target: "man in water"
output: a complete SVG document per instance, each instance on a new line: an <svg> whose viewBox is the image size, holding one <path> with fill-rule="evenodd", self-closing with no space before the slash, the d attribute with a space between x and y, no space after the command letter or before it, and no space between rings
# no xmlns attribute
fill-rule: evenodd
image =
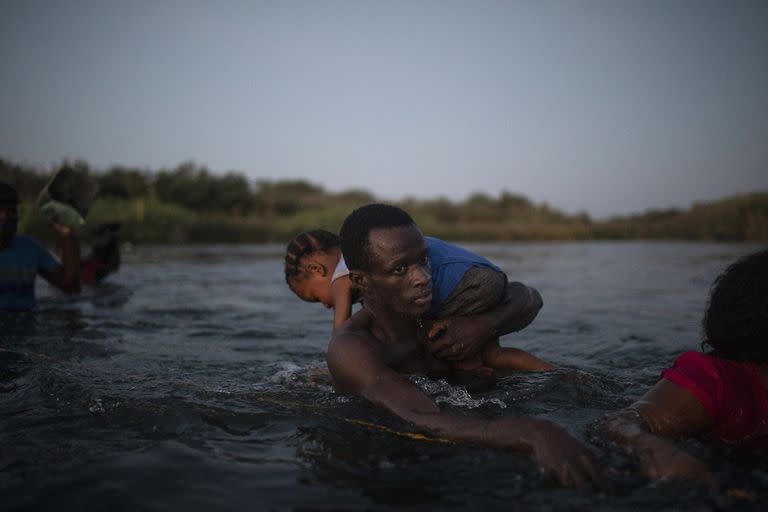
<svg viewBox="0 0 768 512"><path fill-rule="evenodd" d="M79 245L69 227L52 221L52 226L57 235L57 243L61 250L61 263L58 263L40 243L32 237L16 234L18 221L18 195L15 189L6 183L0 180L0 311L24 311L33 309L36 303L34 290L35 280L38 273L56 287L65 292L74 293L80 291L80 278Z"/></svg>
<svg viewBox="0 0 768 512"><path fill-rule="evenodd" d="M360 396L437 437L453 441L530 453L543 472L566 485L580 487L602 483L591 454L584 446L562 429L551 422L531 417L509 417L487 420L441 412L434 401L401 373L420 373L438 376L449 372L453 365L432 355L418 336L422 316L429 312L432 298L432 287L427 249L421 232L407 213L393 206L373 204L355 210L345 220L340 233L343 256L350 271L350 278L361 290L363 307L335 332L329 344L327 362L337 391ZM447 328L460 331L456 336L468 340L466 333L485 341L524 327L533 319L541 306L541 298L536 291L520 283L509 283L506 301L494 310L462 319L458 324ZM450 352L463 341L444 347Z"/></svg>

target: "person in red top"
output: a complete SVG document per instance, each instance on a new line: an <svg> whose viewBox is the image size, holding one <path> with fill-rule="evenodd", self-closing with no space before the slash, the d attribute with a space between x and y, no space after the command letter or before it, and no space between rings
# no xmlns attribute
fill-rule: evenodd
<svg viewBox="0 0 768 512"><path fill-rule="evenodd" d="M757 364L721 358L693 351L689 351L680 356L672 367L663 371L662 377L693 395L700 403L711 420L711 429L701 433L703 437L727 444L759 449L768 448L768 400L764 371Z"/></svg>
<svg viewBox="0 0 768 512"><path fill-rule="evenodd" d="M118 222L109 222L98 225L93 231L95 238L90 254L81 260L80 267L81 284L88 285L99 283L108 275L117 271L120 266L120 254L118 234L121 224Z"/></svg>
<svg viewBox="0 0 768 512"><path fill-rule="evenodd" d="M606 417L601 426L609 439L625 447L637 459L644 474L652 478L700 478L714 484L715 480L706 465L677 446L673 439L694 436L748 449L768 449L768 250L762 250L733 263L715 280L703 321L704 339L702 346L711 347L709 353L689 351L677 358L672 367L662 371L661 380L639 400L625 409Z"/></svg>

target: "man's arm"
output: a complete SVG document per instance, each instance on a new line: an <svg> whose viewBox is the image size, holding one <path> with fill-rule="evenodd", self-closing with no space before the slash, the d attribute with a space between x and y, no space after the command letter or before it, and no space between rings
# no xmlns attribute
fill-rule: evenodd
<svg viewBox="0 0 768 512"><path fill-rule="evenodd" d="M61 264L56 267L49 273L42 273L43 277L55 286L63 291L71 293L75 293L79 292L81 288L80 277L80 263L79 244L75 236L68 227L57 223L53 223L53 227L56 232L58 239L58 245L61 251Z"/></svg>
<svg viewBox="0 0 768 512"><path fill-rule="evenodd" d="M538 291L519 282L508 282L506 299L497 307L487 312L474 315L448 318L434 322L427 336L429 341L426 347L438 358L453 360L460 360L478 352L487 343L509 333L521 330L529 325L536 317L543 304L541 296Z"/></svg>
<svg viewBox="0 0 768 512"><path fill-rule="evenodd" d="M600 428L607 439L624 447L638 462L643 473L650 478L691 478L702 479L713 485L716 484L714 477L703 463L678 447L673 440L682 437L695 435L706 431L711 427L712 421L707 411L695 396L683 388L663 378L639 400L630 406L607 417L601 423Z"/></svg>
<svg viewBox="0 0 768 512"><path fill-rule="evenodd" d="M583 488L591 484L602 485L602 481L590 452L564 430L550 422L530 417L506 418L488 420L442 413L434 402L411 382L379 361L373 341L364 333L350 333L347 323L331 342L327 356L328 364L336 389L342 392L358 395L437 437L454 442L512 450L530 454L545 475L555 478L564 485Z"/></svg>

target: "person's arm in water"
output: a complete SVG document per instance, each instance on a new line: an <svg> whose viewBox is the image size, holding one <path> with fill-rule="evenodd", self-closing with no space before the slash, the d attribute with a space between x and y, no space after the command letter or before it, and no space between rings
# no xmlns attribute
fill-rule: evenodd
<svg viewBox="0 0 768 512"><path fill-rule="evenodd" d="M543 473L558 480L563 485L585 488L591 484L601 486L603 482L590 451L564 430L551 422L531 417L508 417L488 420L441 412L433 400L426 395L413 383L383 363L378 356L378 342L359 325L366 312L361 312L344 325L332 338L327 355L327 362L337 391L359 396L438 438L454 442L504 449L530 454Z"/></svg>
<svg viewBox="0 0 768 512"><path fill-rule="evenodd" d="M41 274L47 281L63 291L70 293L75 293L79 292L81 288L80 277L80 253L78 240L69 227L53 221L52 226L57 236L57 244L61 253L61 263L50 272Z"/></svg>
<svg viewBox="0 0 768 512"><path fill-rule="evenodd" d="M710 429L713 423L706 409L696 397L685 389L663 378L639 400L630 406L607 417L601 421L600 428L606 438L625 448L637 461L643 474L651 479L664 478L687 478L702 479L713 485L716 484L714 477L703 463L677 446L674 439L700 434Z"/></svg>
<svg viewBox="0 0 768 512"><path fill-rule="evenodd" d="M538 291L519 282L508 282L506 299L498 307L483 313L466 316L459 316L438 320L433 323L427 335L428 340L427 347L438 358L450 360L459 360L480 352L485 345L492 342L503 335L523 329L534 320L543 304L542 298ZM536 359L541 363L535 363L534 366L550 363Z"/></svg>
<svg viewBox="0 0 768 512"><path fill-rule="evenodd" d="M353 282L347 276L343 276L331 282L331 292L334 302L334 308L333 329L334 333L344 322L350 318L352 311Z"/></svg>

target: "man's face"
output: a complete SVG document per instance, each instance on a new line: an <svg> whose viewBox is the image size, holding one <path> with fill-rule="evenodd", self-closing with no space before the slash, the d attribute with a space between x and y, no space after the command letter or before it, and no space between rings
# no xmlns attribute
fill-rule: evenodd
<svg viewBox="0 0 768 512"><path fill-rule="evenodd" d="M421 316L430 310L432 297L432 286L427 247L420 230L414 225L391 228L381 228L372 230L369 235L370 248L372 259L369 271L363 273L365 300L369 300L382 307L412 316Z"/></svg>

